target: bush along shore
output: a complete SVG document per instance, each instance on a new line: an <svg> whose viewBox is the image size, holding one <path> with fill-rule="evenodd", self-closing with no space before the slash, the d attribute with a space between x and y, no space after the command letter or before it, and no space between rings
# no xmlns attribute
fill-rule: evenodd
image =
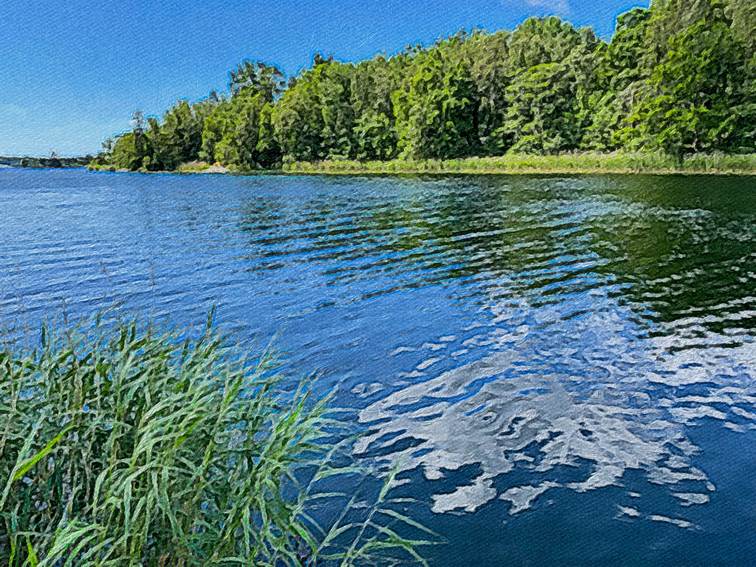
<svg viewBox="0 0 756 567"><path fill-rule="evenodd" d="M343 62L317 54L311 67L287 80L277 67L246 60L230 73L229 90L192 102L181 99L160 118L134 113L131 130L105 142L102 152L92 161L92 168L137 171L270 171L347 172L502 171L739 172L754 171L752 154L756 153L756 7L752 0L654 0L649 8L636 8L620 16L611 41L600 40L590 28L577 28L557 17L531 18L512 31L464 31L427 47L413 46L391 56L380 55L361 62Z"/></svg>
<svg viewBox="0 0 756 567"><path fill-rule="evenodd" d="M399 559L422 563L418 549L436 539L405 514L410 503L393 495L394 478L389 472L382 482L355 466L347 453L341 454L343 433L326 400L315 400L305 383L292 389L268 356L252 363L224 343L210 325L197 339L185 340L174 334L160 334L131 322L107 328L99 324L55 334L46 328L34 348L7 346L0 348L0 556L6 566L119 565L171 566L242 565L341 565L392 564Z"/></svg>

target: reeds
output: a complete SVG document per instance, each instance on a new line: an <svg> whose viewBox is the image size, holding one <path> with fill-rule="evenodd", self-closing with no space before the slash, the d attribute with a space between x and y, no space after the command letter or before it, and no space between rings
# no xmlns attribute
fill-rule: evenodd
<svg viewBox="0 0 756 567"><path fill-rule="evenodd" d="M332 487L354 487L363 472L342 458L342 469L336 466L340 425L329 412L327 400L315 400L305 384L291 389L269 356L251 363L225 344L209 325L198 339L181 339L175 333L160 334L129 321L107 331L101 324L57 335L45 328L36 347L0 347L0 528L0 564L14 566L148 565L153 566L223 565L338 565L391 564L403 558L422 562L415 548L430 541L410 540L399 534L427 531L405 515L407 500L391 497L392 475L376 488L369 503L355 491L347 496Z"/></svg>
<svg viewBox="0 0 756 567"><path fill-rule="evenodd" d="M612 153L577 152L555 155L541 155L509 154L498 157L477 157L447 160L413 160L367 161L337 160L317 162L296 162L285 164L284 168L288 173L327 174L438 174L449 173L472 174L521 174L540 173L546 174L635 173L664 174L675 173L706 174L756 174L756 154L731 155L727 154L695 154L678 161L674 156L660 153L632 153L620 152Z"/></svg>

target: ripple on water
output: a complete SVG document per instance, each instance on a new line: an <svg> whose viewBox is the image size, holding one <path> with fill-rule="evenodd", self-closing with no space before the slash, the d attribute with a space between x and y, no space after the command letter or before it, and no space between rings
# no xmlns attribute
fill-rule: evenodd
<svg viewBox="0 0 756 567"><path fill-rule="evenodd" d="M214 304L220 317L241 339L263 344L277 335L293 367L304 372L323 370L327 389L343 382L342 401L355 406L369 434L355 447L358 455L381 455L407 471L418 469L425 473L435 512L474 512L487 503L504 501L512 515L524 514L548 494L615 488L617 517L695 529L686 514L711 504L721 487L698 463L700 449L690 432L705 423L742 433L756 428L754 369L756 198L747 180L638 177L551 178L545 177L324 179L301 177L252 178L91 175L75 172L34 173L4 170L0 176L0 325L26 329L57 310L83 316L104 308L142 314L170 324L197 323ZM657 486L665 490L673 504L658 511L646 496ZM641 473L646 487L628 486L629 472Z"/></svg>

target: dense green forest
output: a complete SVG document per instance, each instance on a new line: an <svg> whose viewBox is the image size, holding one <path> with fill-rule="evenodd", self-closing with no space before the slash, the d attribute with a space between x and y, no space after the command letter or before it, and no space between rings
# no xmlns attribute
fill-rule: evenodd
<svg viewBox="0 0 756 567"><path fill-rule="evenodd" d="M231 73L228 93L215 93L194 104L182 99L159 120L134 113L133 130L107 142L93 165L133 170L173 170L188 162L216 163L238 171L274 168L293 161L348 160L439 160L512 154L557 154L582 151L607 152L621 151L665 153L679 160L692 153L752 153L756 142L756 4L751 0L655 0L649 9L635 9L619 17L610 43L600 40L590 28L578 29L556 17L529 19L513 31L459 33L428 48L410 47L390 58L382 55L357 63L345 63L317 55L312 66L290 81L274 66L246 61Z"/></svg>

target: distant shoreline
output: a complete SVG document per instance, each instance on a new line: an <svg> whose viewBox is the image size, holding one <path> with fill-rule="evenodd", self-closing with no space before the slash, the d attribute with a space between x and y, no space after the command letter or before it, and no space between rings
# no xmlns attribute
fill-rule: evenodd
<svg viewBox="0 0 756 567"><path fill-rule="evenodd" d="M5 168L38 169L62 169L79 168L88 166L92 159L92 156L67 157L59 157L54 155L49 157L9 156L0 156L0 167Z"/></svg>

